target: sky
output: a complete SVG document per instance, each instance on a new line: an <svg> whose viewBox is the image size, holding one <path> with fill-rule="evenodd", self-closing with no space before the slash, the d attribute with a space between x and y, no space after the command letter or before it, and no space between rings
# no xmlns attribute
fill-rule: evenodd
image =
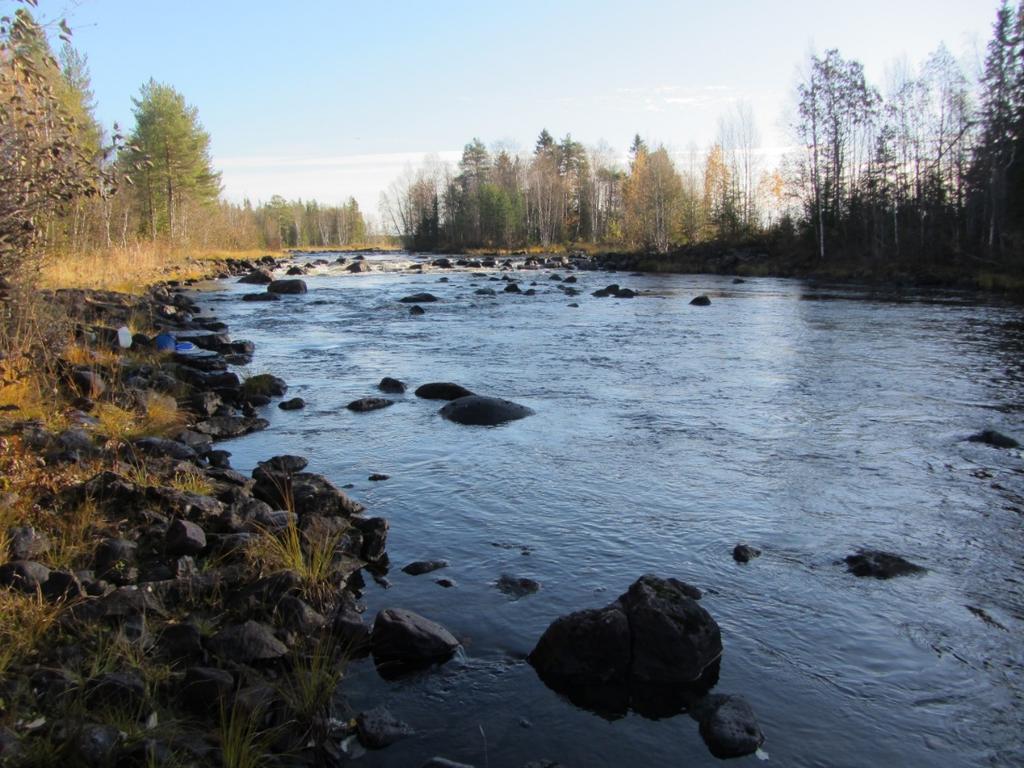
<svg viewBox="0 0 1024 768"><path fill-rule="evenodd" d="M542 129L592 145L604 142L623 157L634 133L678 153L713 142L721 114L743 99L752 105L767 158L789 143L784 117L802 64L811 52L833 48L864 63L869 79L881 87L895 61L921 62L941 42L974 67L983 57L997 0L777 0L678 0L674 2L579 0L514 0L501 3L434 0L400 2L172 0L40 0L40 16L67 18L76 48L87 54L100 122L131 129L132 98L150 77L176 87L198 110L229 200L268 200L272 194L335 203L354 195L363 210L376 215L380 192L407 167L431 152L453 161L472 137L526 151Z"/></svg>

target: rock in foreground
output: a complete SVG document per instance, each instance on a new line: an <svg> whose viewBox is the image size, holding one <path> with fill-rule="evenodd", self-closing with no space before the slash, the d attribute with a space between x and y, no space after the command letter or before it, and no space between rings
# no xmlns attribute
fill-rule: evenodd
<svg viewBox="0 0 1024 768"><path fill-rule="evenodd" d="M700 733L711 753L719 759L739 757L755 753L765 740L753 711L747 701L739 696L727 695L708 696L701 704L696 713L700 724Z"/></svg>
<svg viewBox="0 0 1024 768"><path fill-rule="evenodd" d="M303 294L307 292L307 286L304 280L298 279L280 279L272 281L267 287L267 292L277 294Z"/></svg>
<svg viewBox="0 0 1024 768"><path fill-rule="evenodd" d="M464 425L495 426L510 421L521 419L533 414L533 410L527 407L504 399L475 395L469 395L452 400L439 411L441 416L451 421Z"/></svg>
<svg viewBox="0 0 1024 768"><path fill-rule="evenodd" d="M444 627L411 611L391 608L380 611L376 617L371 635L371 646L375 662L399 668L412 668L447 661L454 653L459 644L458 640Z"/></svg>

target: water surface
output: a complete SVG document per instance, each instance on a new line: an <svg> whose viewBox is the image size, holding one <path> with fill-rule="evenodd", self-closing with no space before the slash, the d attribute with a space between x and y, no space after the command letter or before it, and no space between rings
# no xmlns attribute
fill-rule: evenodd
<svg viewBox="0 0 1024 768"><path fill-rule="evenodd" d="M281 374L309 406L291 414L267 407L270 430L224 444L239 470L277 453L297 453L368 506L369 513L390 518L391 587L367 586L368 618L380 607L407 607L446 625L464 642L465 652L441 669L399 683L382 681L368 661L351 665L344 691L356 709L382 702L417 729L418 736L359 759L365 766L414 766L436 754L481 766L515 766L543 757L570 766L675 766L715 764L690 717L607 719L574 706L544 686L523 659L551 620L569 611L608 604L644 572L681 578L705 590L704 605L721 625L725 650L717 692L742 694L752 703L766 734L769 765L904 766L1020 764L1024 646L1019 639L1024 616L1024 462L1020 453L964 442L966 435L989 426L1017 436L1024 432L1024 315L1019 308L967 294L895 295L761 278L736 286L726 277L578 273L580 297L566 298L545 270L515 272L523 289L536 280L536 297L500 293L503 284L471 272L374 272L357 276L324 269L306 278L310 293L272 303L242 303L237 297L254 287L223 283L199 302L257 345L256 362L246 371ZM416 399L410 389L429 381L447 381L529 405L537 415L496 429L448 424L436 414L441 403ZM862 546L896 551L930 569L924 576L884 581L856 579L836 562ZM370 394L384 375L412 385L396 406L367 414L349 413L344 404ZM504 573L541 580L540 593L512 601L493 584ZM409 577L398 568L415 559L448 559L452 566L434 574ZM637 299L593 298L589 292L614 281L644 293ZM397 299L422 290L441 298L417 318ZM744 566L733 562L730 549L741 540L763 549L765 555ZM711 296L710 307L688 306L698 292ZM473 294L480 286L498 289L495 299ZM457 582L451 590L436 585L438 576ZM982 609L996 624L984 621L966 606Z"/></svg>

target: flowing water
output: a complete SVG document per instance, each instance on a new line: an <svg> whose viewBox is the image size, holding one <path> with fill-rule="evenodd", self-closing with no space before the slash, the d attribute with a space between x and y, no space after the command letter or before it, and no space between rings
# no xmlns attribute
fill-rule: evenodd
<svg viewBox="0 0 1024 768"><path fill-rule="evenodd" d="M435 754L481 766L516 766L543 757L568 766L678 766L715 764L687 715L653 721L634 714L610 720L575 706L546 687L523 659L552 619L569 611L608 604L644 572L677 577L704 589L703 605L721 625L725 650L717 692L742 694L753 705L767 738L761 758L786 766L935 766L1024 763L1024 642L1024 461L1021 453L963 441L971 433L990 426L1019 437L1024 430L1024 315L1020 308L970 294L888 295L779 279L753 279L739 286L722 277L578 273L580 296L568 299L544 270L515 272L524 290L535 280L537 296L510 295L480 273L384 271L355 275L323 268L305 278L310 292L273 303L242 303L237 297L254 287L224 283L200 295L200 303L258 346L251 372L278 373L309 405L296 413L265 407L271 429L224 444L241 471L274 454L296 453L368 506L368 513L389 518L390 589L367 580L368 620L380 607L406 607L444 624L464 643L464 652L441 668L398 682L382 681L369 660L351 664L343 691L355 709L381 703L416 728L418 735L358 759L365 766L417 766ZM436 415L441 403L413 397L411 389L427 381L446 381L529 405L537 415L496 428L462 427ZM839 561L862 546L897 552L929 568L927 574L884 581L854 578ZM398 377L412 386L394 407L360 415L343 408L352 399L374 394L382 376ZM501 574L540 580L540 592L514 601L494 586ZM644 293L637 299L593 298L589 292L614 281ZM422 290L440 297L418 318L396 299ZM417 559L447 559L450 568L409 577L399 567ZM764 556L740 566L730 557L738 541L762 548ZM687 304L699 292L711 297L709 308ZM495 298L474 295L480 286L499 290ZM434 583L441 576L457 582L448 590Z"/></svg>

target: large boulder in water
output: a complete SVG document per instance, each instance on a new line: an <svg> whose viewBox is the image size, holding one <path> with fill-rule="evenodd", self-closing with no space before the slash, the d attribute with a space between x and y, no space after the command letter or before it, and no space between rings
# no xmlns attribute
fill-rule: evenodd
<svg viewBox="0 0 1024 768"><path fill-rule="evenodd" d="M267 292L277 294L303 294L307 292L307 287L305 281L298 279L280 279L272 281L267 287Z"/></svg>
<svg viewBox="0 0 1024 768"><path fill-rule="evenodd" d="M739 757L755 753L764 741L764 737L753 711L748 702L741 697L732 695L712 695L701 701L693 713L700 725L700 733L713 756L721 759Z"/></svg>
<svg viewBox="0 0 1024 768"><path fill-rule="evenodd" d="M856 554L848 556L844 559L849 571L859 577L871 577L879 579L888 579L898 576L922 573L926 572L926 568L915 564L896 554L875 550L862 550Z"/></svg>
<svg viewBox="0 0 1024 768"><path fill-rule="evenodd" d="M475 395L468 395L450 401L439 411L440 415L449 420L463 425L495 426L506 422L520 419L533 414L533 410L527 407L504 399Z"/></svg>
<svg viewBox="0 0 1024 768"><path fill-rule="evenodd" d="M438 400L452 400L474 394L474 393L458 384L447 382L434 382L421 385L415 391L415 395L420 398Z"/></svg>

